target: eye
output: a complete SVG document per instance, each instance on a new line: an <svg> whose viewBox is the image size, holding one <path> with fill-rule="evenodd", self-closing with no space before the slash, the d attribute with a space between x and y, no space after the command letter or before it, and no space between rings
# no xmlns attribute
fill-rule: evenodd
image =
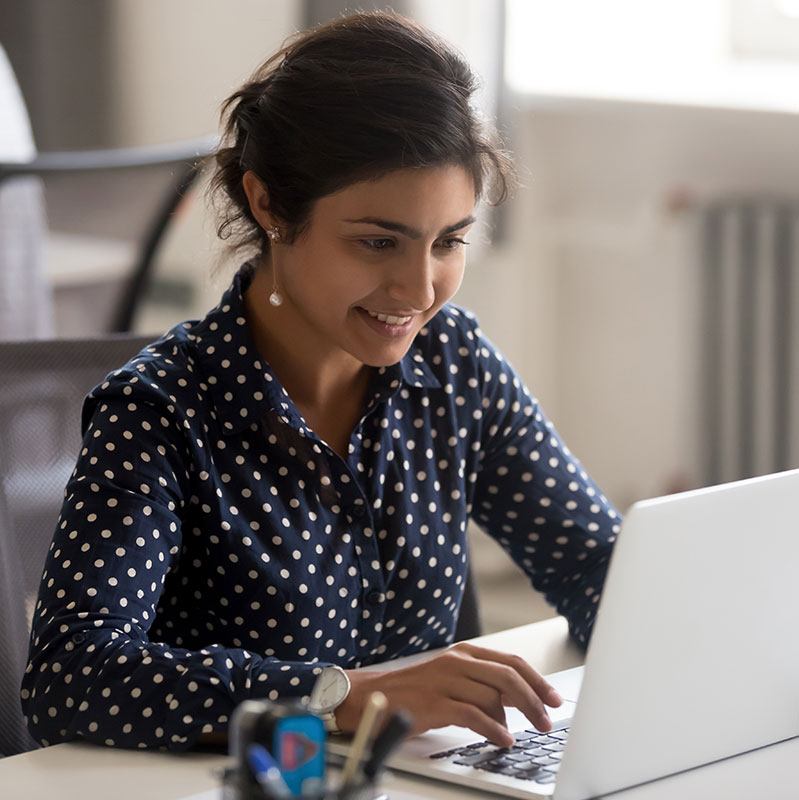
<svg viewBox="0 0 799 800"><path fill-rule="evenodd" d="M436 246L440 247L446 250L456 250L469 243L463 239L458 237L448 237L450 238L443 239L436 243Z"/></svg>
<svg viewBox="0 0 799 800"><path fill-rule="evenodd" d="M377 251L391 248L394 244L393 240L389 238L372 238L368 239L363 239L359 240L362 245L368 249Z"/></svg>

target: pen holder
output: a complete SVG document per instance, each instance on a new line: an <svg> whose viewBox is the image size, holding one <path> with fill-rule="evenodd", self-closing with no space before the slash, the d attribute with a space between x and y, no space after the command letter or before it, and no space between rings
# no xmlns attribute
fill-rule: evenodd
<svg viewBox="0 0 799 800"><path fill-rule="evenodd" d="M277 800L278 796L267 792L254 778L250 770L243 766L235 766L226 770L223 775L223 785L222 800ZM375 800L379 797L388 800L386 795L378 790L372 782L355 782L338 787L335 772L332 778L326 786L318 792L306 793L294 796L300 800Z"/></svg>
<svg viewBox="0 0 799 800"><path fill-rule="evenodd" d="M378 795L374 783L361 773L345 784L341 784L340 764L331 762L326 751L326 733L321 719L309 713L302 704L290 702L274 703L267 700L247 700L237 707L231 720L229 731L230 753L233 763L223 774L223 800L282 800L289 797L305 800L372 800ZM270 780L268 764L257 779L257 770L251 761L254 749L259 749L271 763L279 777L278 781Z"/></svg>

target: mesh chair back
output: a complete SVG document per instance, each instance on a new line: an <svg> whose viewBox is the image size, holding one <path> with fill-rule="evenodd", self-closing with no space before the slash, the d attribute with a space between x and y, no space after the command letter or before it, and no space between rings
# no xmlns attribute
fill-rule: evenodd
<svg viewBox="0 0 799 800"><path fill-rule="evenodd" d="M64 488L75 463L81 441L80 414L84 396L111 371L123 365L153 339L123 335L102 339L80 340L44 340L32 342L0 342L0 757L26 751L36 746L25 728L19 700L19 688L26 662L30 627L43 566L63 497Z"/></svg>

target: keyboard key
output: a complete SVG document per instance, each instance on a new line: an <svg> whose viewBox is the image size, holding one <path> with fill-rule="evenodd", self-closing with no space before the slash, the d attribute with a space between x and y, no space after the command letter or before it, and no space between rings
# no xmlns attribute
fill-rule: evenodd
<svg viewBox="0 0 799 800"><path fill-rule="evenodd" d="M498 748L488 740L477 741L460 747L430 755L432 759L451 758L453 763L537 783L550 784L554 782L558 771L568 733L568 727L562 727L546 733L530 729L514 733L515 744L508 748Z"/></svg>
<svg viewBox="0 0 799 800"><path fill-rule="evenodd" d="M502 773L502 771L509 768L500 764L496 764L492 761L488 761L481 764L474 766L478 769L489 772L494 773Z"/></svg>
<svg viewBox="0 0 799 800"><path fill-rule="evenodd" d="M537 780L539 775L545 774L541 767L534 765L524 769L518 769L517 772L516 777L523 780Z"/></svg>
<svg viewBox="0 0 799 800"><path fill-rule="evenodd" d="M503 755L484 762L480 764L480 769L487 769L491 771L500 771L504 768L508 768L517 769L517 765L509 755Z"/></svg>
<svg viewBox="0 0 799 800"><path fill-rule="evenodd" d="M481 752L470 755L459 756L453 760L453 763L466 766L476 766L482 763L491 761L494 757L494 753L488 752Z"/></svg>
<svg viewBox="0 0 799 800"><path fill-rule="evenodd" d="M551 751L547 750L542 747L536 747L525 750L526 754L532 757L547 757L551 755Z"/></svg>
<svg viewBox="0 0 799 800"><path fill-rule="evenodd" d="M534 761L531 756L526 753L509 753L506 757L510 760L517 764L534 763Z"/></svg>
<svg viewBox="0 0 799 800"><path fill-rule="evenodd" d="M477 744L468 745L464 747L455 749L449 752L459 755L472 755L478 752L494 751L498 749L493 745L488 745L481 743L475 743Z"/></svg>

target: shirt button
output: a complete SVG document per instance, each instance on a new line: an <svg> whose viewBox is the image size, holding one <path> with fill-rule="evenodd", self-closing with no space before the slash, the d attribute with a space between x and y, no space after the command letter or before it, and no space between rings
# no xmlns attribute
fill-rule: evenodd
<svg viewBox="0 0 799 800"><path fill-rule="evenodd" d="M351 506L350 511L351 516L356 519L360 519L365 516L366 512L365 506L362 504Z"/></svg>
<svg viewBox="0 0 799 800"><path fill-rule="evenodd" d="M366 595L366 600L369 605L375 606L379 605L382 599L382 593L377 590L372 590Z"/></svg>
<svg viewBox="0 0 799 800"><path fill-rule="evenodd" d="M76 633L71 637L72 643L79 645L85 643L85 636L81 633Z"/></svg>

